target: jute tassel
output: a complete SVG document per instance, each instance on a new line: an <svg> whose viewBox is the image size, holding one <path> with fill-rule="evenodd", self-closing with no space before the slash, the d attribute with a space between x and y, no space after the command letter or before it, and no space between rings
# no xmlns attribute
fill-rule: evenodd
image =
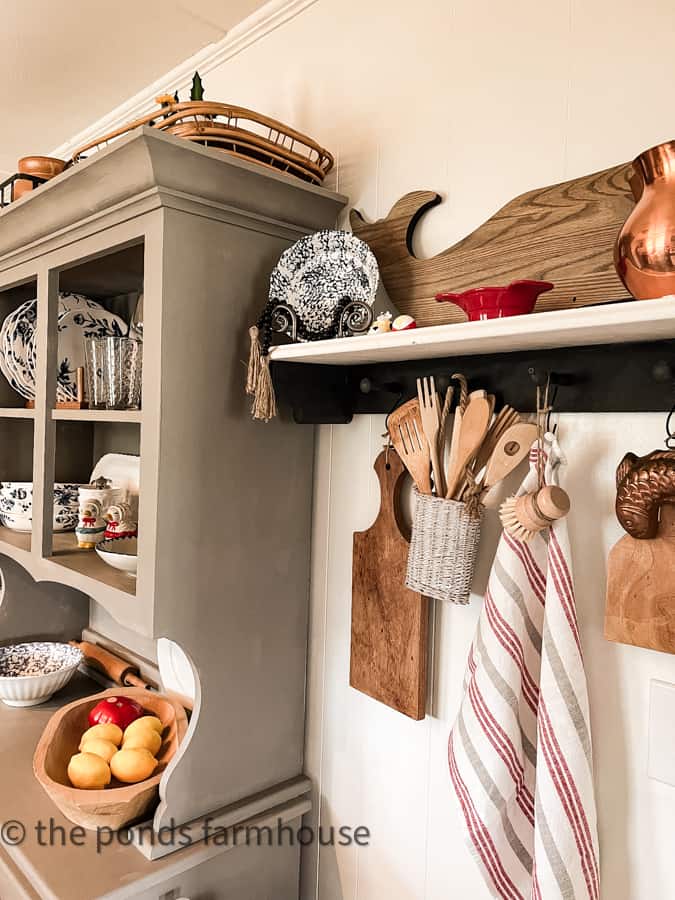
<svg viewBox="0 0 675 900"><path fill-rule="evenodd" d="M260 363L260 371L256 386L252 408L252 414L254 419L267 422L276 416L277 410L275 393L270 370L268 356L262 356Z"/></svg>
<svg viewBox="0 0 675 900"><path fill-rule="evenodd" d="M246 386L246 394L253 396L252 415L254 419L266 422L275 417L277 413L276 399L267 354L263 354L263 349L259 337L259 330L258 326L252 326L249 331L251 341Z"/></svg>
<svg viewBox="0 0 675 900"><path fill-rule="evenodd" d="M257 326L253 326L249 329L250 343L250 352L249 356L246 389L247 395L254 395L255 393L261 370L261 348L259 338L259 330Z"/></svg>

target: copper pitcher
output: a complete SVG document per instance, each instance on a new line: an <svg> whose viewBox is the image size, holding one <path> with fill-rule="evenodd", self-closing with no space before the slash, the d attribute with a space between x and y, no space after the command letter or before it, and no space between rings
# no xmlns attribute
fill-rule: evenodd
<svg viewBox="0 0 675 900"><path fill-rule="evenodd" d="M615 246L614 259L617 273L628 290L637 299L651 299L675 294L675 141L669 141L645 151L634 160L630 185L637 205L622 227Z"/></svg>

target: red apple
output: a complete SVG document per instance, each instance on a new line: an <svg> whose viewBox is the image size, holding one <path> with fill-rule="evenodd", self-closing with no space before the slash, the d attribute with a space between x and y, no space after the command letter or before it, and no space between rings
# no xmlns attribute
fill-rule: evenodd
<svg viewBox="0 0 675 900"><path fill-rule="evenodd" d="M105 698L93 707L88 716L90 727L99 724L115 724L124 731L131 723L145 714L143 707L136 701L128 697L109 696Z"/></svg>

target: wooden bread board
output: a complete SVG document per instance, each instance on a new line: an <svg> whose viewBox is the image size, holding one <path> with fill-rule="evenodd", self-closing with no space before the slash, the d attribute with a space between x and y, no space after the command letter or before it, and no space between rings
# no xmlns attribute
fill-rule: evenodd
<svg viewBox="0 0 675 900"><path fill-rule="evenodd" d="M608 559L608 575L605 620L605 637L609 640L675 654L675 504L663 504L661 508L661 515L657 537L653 539L639 540L627 535L621 538L610 552Z"/></svg>
<svg viewBox="0 0 675 900"><path fill-rule="evenodd" d="M428 600L405 586L409 542L405 536L401 518L400 493L406 471L396 451L392 449L377 456L374 467L380 483L381 495L380 511L373 525L365 531L355 533L353 539L352 604L350 686L416 720L424 719L426 706L427 672Z"/></svg>
<svg viewBox="0 0 675 900"><path fill-rule="evenodd" d="M551 281L556 287L539 298L535 311L553 310L630 298L614 269L613 250L616 237L635 204L630 185L631 164L624 164L566 182L529 191L512 200L467 237L432 258L420 259L413 254L413 233L422 214L442 201L438 193L415 190L399 200L384 219L368 224L357 210L350 211L352 231L369 245L377 259L383 284L390 298L400 312L413 316L420 327L466 320L465 314L454 304L435 302L435 294L446 291L458 292L485 285L507 285L518 278Z"/></svg>

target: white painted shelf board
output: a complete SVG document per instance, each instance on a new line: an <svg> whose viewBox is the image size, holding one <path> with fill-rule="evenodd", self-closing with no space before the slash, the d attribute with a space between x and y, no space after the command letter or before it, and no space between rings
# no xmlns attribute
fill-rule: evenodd
<svg viewBox="0 0 675 900"><path fill-rule="evenodd" d="M59 421L78 421L101 422L128 423L142 423L142 410L122 410L56 409L52 411L52 419Z"/></svg>
<svg viewBox="0 0 675 900"><path fill-rule="evenodd" d="M0 410L0 418L11 418L34 419L35 412L34 409L28 409L24 407L2 407Z"/></svg>
<svg viewBox="0 0 675 900"><path fill-rule="evenodd" d="M0 526L0 555L6 555L19 563L38 581L50 580L71 586L100 601L107 600L113 609L119 605L136 604L136 579L107 565L94 551L82 551L77 549L75 537L72 533L54 533L53 555L49 558L36 557L31 551L31 533L19 532Z"/></svg>
<svg viewBox="0 0 675 900"><path fill-rule="evenodd" d="M419 328L408 331L285 345L273 348L269 357L275 361L340 365L367 364L439 357L511 352L588 345L675 339L675 296L659 299L602 305L571 310L557 310L530 315Z"/></svg>
<svg viewBox="0 0 675 900"><path fill-rule="evenodd" d="M73 584L88 593L95 596L94 584L105 585L130 596L136 596L136 579L130 575L108 565L92 550L83 550L78 547L75 535L71 532L54 532L53 537L53 549L49 562L68 569L79 576L79 583Z"/></svg>

